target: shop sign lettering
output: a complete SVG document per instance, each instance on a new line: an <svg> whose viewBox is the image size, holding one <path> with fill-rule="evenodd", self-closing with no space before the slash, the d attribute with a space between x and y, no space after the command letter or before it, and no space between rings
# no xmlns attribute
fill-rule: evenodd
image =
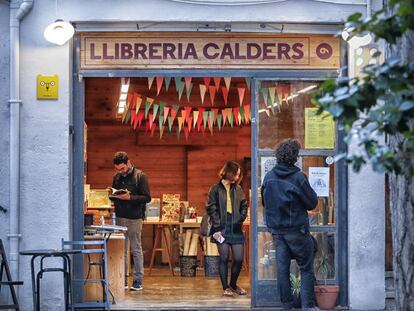
<svg viewBox="0 0 414 311"><path fill-rule="evenodd" d="M217 68L225 67L230 68L279 68L283 67L306 68L339 68L339 39L331 36L294 35L288 36L240 34L229 35L219 34L214 35L190 34L153 34L143 34L119 36L104 34L91 35L87 34L81 36L81 64L83 69L104 68Z"/></svg>

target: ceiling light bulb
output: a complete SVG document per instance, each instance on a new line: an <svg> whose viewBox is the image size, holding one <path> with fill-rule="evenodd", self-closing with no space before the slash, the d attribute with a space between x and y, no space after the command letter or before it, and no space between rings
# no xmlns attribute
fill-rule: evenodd
<svg viewBox="0 0 414 311"><path fill-rule="evenodd" d="M59 45L63 45L73 37L75 30L74 32L74 27L69 23L59 19L53 23L47 26L47 27L44 32L44 36L46 40L52 43Z"/></svg>

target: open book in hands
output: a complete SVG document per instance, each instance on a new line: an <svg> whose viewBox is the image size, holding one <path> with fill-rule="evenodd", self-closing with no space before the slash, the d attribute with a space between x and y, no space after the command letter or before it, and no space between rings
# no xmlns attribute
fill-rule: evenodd
<svg viewBox="0 0 414 311"><path fill-rule="evenodd" d="M128 190L124 189L118 189L114 188L110 187L112 188L107 188L110 189L112 193L111 194L110 196L109 194L109 198L114 197L116 198L116 196L121 195L128 193Z"/></svg>

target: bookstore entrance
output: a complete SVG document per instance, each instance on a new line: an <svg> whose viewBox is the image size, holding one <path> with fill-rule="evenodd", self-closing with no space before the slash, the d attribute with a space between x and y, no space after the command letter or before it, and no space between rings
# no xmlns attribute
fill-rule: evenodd
<svg viewBox="0 0 414 311"><path fill-rule="evenodd" d="M327 76L336 74L339 63L339 40L331 36L297 35L285 36L279 35L219 34L165 33L155 36L151 33L117 34L80 34L75 40L74 120L75 138L74 183L74 237L89 239L86 227L116 224L114 204L109 198L108 187L114 186L114 154L120 151L127 152L131 165L143 171L149 184L151 200L146 205L141 235L144 271L140 291L132 290L135 268L130 245L122 233L112 234L108 241L108 270L113 310L207 308L246 309L263 306L278 306L279 300L276 287L275 248L264 223L260 194L260 186L265 173L275 165L273 154L274 147L285 138L297 138L302 146L298 165L310 179L320 176L325 185L316 209L309 214L312 232L321 246L316 258L323 258L329 267L329 274L318 273L318 279L324 278L332 283L345 281L338 253L343 242L338 229L343 194L340 190L342 171L331 161L338 149L336 127L329 117L316 115L310 95ZM238 162L241 174L237 181L248 203L247 216L242 225L243 241L243 261L237 285L246 290L247 295L224 296L219 274L220 258L216 244L200 235L200 226L210 188L220 180L219 172L227 161ZM77 299L99 300L99 284L75 286ZM86 273L84 265L77 262L74 271L79 275ZM229 256L229 279L234 259ZM297 276L298 268L293 265L292 275Z"/></svg>

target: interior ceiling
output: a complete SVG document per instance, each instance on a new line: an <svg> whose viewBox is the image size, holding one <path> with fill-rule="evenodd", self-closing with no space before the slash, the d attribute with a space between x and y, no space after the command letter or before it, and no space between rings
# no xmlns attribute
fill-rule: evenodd
<svg viewBox="0 0 414 311"><path fill-rule="evenodd" d="M175 86L174 78L172 78L167 92L165 88L165 82L163 85L159 95L157 97L157 92L156 79L154 79L151 89L148 89L148 77L142 78L130 78L129 94L135 92L141 94L143 98L148 97L153 98L155 103L163 102L167 102L167 107L177 103L182 107L187 106L208 108L234 107L239 106L239 100L237 88L242 87L246 88L243 105L250 103L250 94L244 78L232 78L231 83L230 90L228 94L228 105L226 106L224 102L221 87L226 85L221 78L220 90L215 94L214 105L213 107L210 102L210 95L206 91L204 105L201 104L201 100L199 84L204 84L203 78L192 78L193 88L190 97L190 101L187 100L185 87L180 102L178 99L178 93ZM116 106L120 92L121 78L86 78L85 87L86 85L85 98L85 119L86 123L95 121L120 122L116 120ZM213 77L211 78L210 85L214 85ZM145 105L141 105L141 109L144 109Z"/></svg>

